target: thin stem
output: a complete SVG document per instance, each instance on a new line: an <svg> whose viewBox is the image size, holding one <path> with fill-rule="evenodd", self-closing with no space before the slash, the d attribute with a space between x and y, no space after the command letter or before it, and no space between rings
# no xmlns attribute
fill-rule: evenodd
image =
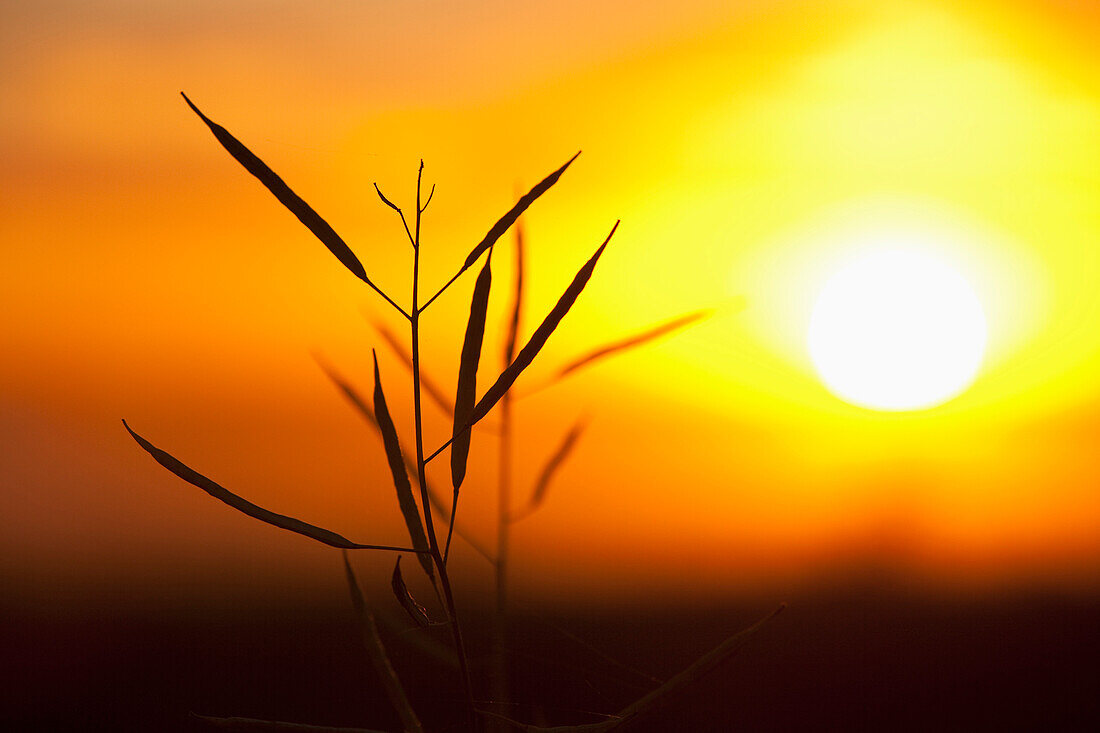
<svg viewBox="0 0 1100 733"><path fill-rule="evenodd" d="M443 556L445 565L449 558L449 550L454 533L458 502L459 492L455 491L453 495L449 521L448 531Z"/></svg>
<svg viewBox="0 0 1100 733"><path fill-rule="evenodd" d="M421 397L420 362L418 291L419 269L419 244L421 217L420 212L420 192L423 163L421 160L417 182L417 213L415 224L413 279L411 328L413 387L418 482L421 490L422 506L430 549L436 554L438 543L434 529L426 487L425 462L423 456L423 439Z"/></svg>
<svg viewBox="0 0 1100 733"><path fill-rule="evenodd" d="M411 244L416 250L417 244L409 230L408 224L404 216L403 211L397 209L399 214L402 222L405 229Z"/></svg>
<svg viewBox="0 0 1100 733"><path fill-rule="evenodd" d="M432 517L426 477L426 462L424 458L420 373L420 356L418 295L420 251L421 199L421 183L424 164L422 160L418 169L416 202L417 210L415 222L411 328L415 438L417 458L417 468L426 532L433 561L437 568L446 608L458 659L466 698L468 718L471 730L477 730L480 722L476 714L468 662L446 566L440 551Z"/></svg>
<svg viewBox="0 0 1100 733"><path fill-rule="evenodd" d="M430 298L428 300L419 310L419 312L423 312L429 306L462 275L466 268L462 268Z"/></svg>
<svg viewBox="0 0 1100 733"><path fill-rule="evenodd" d="M507 647L508 625L507 588L507 575L509 559L510 532L512 456L512 443L513 431L511 400L506 392L501 401L501 434L500 438L496 560L495 567L495 616L493 628L493 675L492 696L494 700L505 702L509 701L509 663Z"/></svg>
<svg viewBox="0 0 1100 733"><path fill-rule="evenodd" d="M449 439L425 459L425 464L429 463L451 445L453 439Z"/></svg>
<svg viewBox="0 0 1100 733"><path fill-rule="evenodd" d="M507 588L512 511L511 505L512 483L513 412L511 395L506 391L501 398L501 421L498 476L497 561L494 565L495 581L496 611L492 631L493 697L505 704L510 700L510 655L508 647L509 625ZM517 341L522 317L524 262L523 227L517 220L515 227L515 269L514 298L502 352L502 369L506 370L515 361Z"/></svg>
<svg viewBox="0 0 1100 733"><path fill-rule="evenodd" d="M425 459L425 464L429 463L450 446L453 442L454 436L451 437ZM476 422L471 422L466 424L462 432L472 429Z"/></svg>
<svg viewBox="0 0 1100 733"><path fill-rule="evenodd" d="M467 657L457 615L453 594L445 565L436 546L433 556L439 571L439 577L442 586L451 628L463 682L467 706L467 715L472 730L480 730L480 722L477 718L474 703L472 684Z"/></svg>
<svg viewBox="0 0 1100 733"><path fill-rule="evenodd" d="M418 554L424 552L423 550L419 550L412 548L382 545L357 544L354 546L345 548L345 549L358 550L376 550Z"/></svg>
<svg viewBox="0 0 1100 733"><path fill-rule="evenodd" d="M373 289L397 311L408 320L412 321L412 316L407 312L378 287L372 283L366 283Z"/></svg>

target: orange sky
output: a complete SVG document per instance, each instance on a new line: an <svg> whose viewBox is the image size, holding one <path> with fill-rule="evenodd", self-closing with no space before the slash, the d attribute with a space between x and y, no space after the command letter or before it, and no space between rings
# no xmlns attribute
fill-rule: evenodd
<svg viewBox="0 0 1100 733"><path fill-rule="evenodd" d="M379 284L407 303L409 248L370 183L408 203L419 157L438 190L425 223L424 276L429 288L447 277L514 196L582 148L586 152L525 219L530 243L527 334L618 217L624 221L589 287L519 389L586 349L684 311L719 306L716 317L676 337L602 365L518 403L520 484L526 486L578 412L592 416L589 429L540 514L518 525L516 583L528 593L631 594L660 586L691 594L822 577L853 561L898 568L925 580L968 583L1017 578L1092 581L1100 558L1098 319L1100 156L1100 13L1088 2L821 2L145 3L120 1L9 4L0 11L0 225L5 245L0 408L4 475L0 572L21 597L46 598L129 587L186 589L221 582L269 587L287 566L300 585L327 584L332 551L243 518L162 471L126 437L119 419L241 495L364 541L399 543L403 532L379 445L318 371L310 352L320 351L365 390L374 335L363 312L401 324L219 147L178 96L181 89L261 156L342 233ZM923 413L883 414L844 405L822 387L804 350L804 323L815 277L844 251L846 231L863 226L931 229L977 289L991 321L988 358L973 387L954 401ZM427 365L450 390L473 276L465 278L428 316ZM474 534L490 539L495 440L486 432L476 438L462 514ZM400 430L410 428L406 373L387 352L381 362ZM503 323L510 257L500 252L491 320ZM433 414L427 429L432 448L449 433L445 419ZM458 560L474 580L485 573L465 547ZM499 364L487 356L480 382L488 384Z"/></svg>

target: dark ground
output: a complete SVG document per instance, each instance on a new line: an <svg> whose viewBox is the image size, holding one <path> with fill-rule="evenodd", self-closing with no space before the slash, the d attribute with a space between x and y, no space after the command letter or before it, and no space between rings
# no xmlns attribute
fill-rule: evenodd
<svg viewBox="0 0 1100 733"><path fill-rule="evenodd" d="M734 658L640 731L781 731L1100 730L1100 595L1015 591L946 599L899 592L881 584L823 593L686 610L577 613L549 612L545 615L621 661L660 678L668 678L735 631L765 615L784 599L790 606ZM0 729L14 731L199 731L188 711L322 724L396 729L396 723L363 658L351 608L327 608L312 612L267 610L217 618L200 612L170 619L141 614L91 612L80 620L3 613ZM613 665L540 620L517 620L515 698L543 703L513 708L514 717L558 723L592 721L582 711L612 712L648 690L645 678ZM390 645L416 704L432 730L454 730L454 687L433 692L437 669L419 653L395 638ZM485 648L475 627L471 644Z"/></svg>

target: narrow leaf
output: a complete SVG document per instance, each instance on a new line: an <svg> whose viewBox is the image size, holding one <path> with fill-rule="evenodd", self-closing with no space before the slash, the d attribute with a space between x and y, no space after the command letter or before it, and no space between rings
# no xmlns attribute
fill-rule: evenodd
<svg viewBox="0 0 1100 733"><path fill-rule="evenodd" d="M302 199L276 174L261 160L223 127L205 116L187 96L181 93L187 104L204 122L218 141L244 168L262 182L280 202L288 209L356 276L373 287L361 263L348 246L326 221Z"/></svg>
<svg viewBox="0 0 1100 733"><path fill-rule="evenodd" d="M401 572L400 565L401 556L398 556L391 582L392 589L399 603L418 626L425 627L429 626L431 622L426 610L413 598L406 585Z"/></svg>
<svg viewBox="0 0 1100 733"><path fill-rule="evenodd" d="M510 365L501 373L496 381L487 391L475 407L469 425L472 425L482 419L511 387L522 372L533 360L570 309L589 280L597 262L619 225L618 220L608 236L593 255L578 272L563 294Z"/></svg>
<svg viewBox="0 0 1100 733"><path fill-rule="evenodd" d="M585 420L581 419L576 422L564 437L560 445L547 462L540 474L531 498L528 505L523 512L513 517L512 522L524 518L538 509L545 499L548 489L555 474L568 457L585 428Z"/></svg>
<svg viewBox="0 0 1100 733"><path fill-rule="evenodd" d="M179 477L241 512L247 515L277 527L301 534L330 546L348 549L381 549L403 551L408 551L407 548L373 545L366 545L355 543L332 531L315 526L291 517L273 513L242 498L185 465L166 452L156 447L132 430L124 419L124 426L137 443L161 465Z"/></svg>
<svg viewBox="0 0 1100 733"><path fill-rule="evenodd" d="M458 491L466 473L471 437L471 431L465 427L470 420L476 400L476 378L483 342L488 302L491 286L491 263L492 249L475 283L468 322L461 354L456 394L451 451L451 472L454 491Z"/></svg>
<svg viewBox="0 0 1100 733"><path fill-rule="evenodd" d="M519 199L512 209L497 221L479 244L475 246L466 259L462 267L463 271L473 265L481 255L493 245L531 204L554 185L569 166L579 155L580 155L580 150L558 169L545 178Z"/></svg>
<svg viewBox="0 0 1100 733"><path fill-rule="evenodd" d="M374 355L374 416L381 432L401 511L404 517L414 549L427 551L428 544L417 505L414 498L397 434L386 404L379 372L376 355ZM431 559L426 553L422 552L416 556L429 577L434 577Z"/></svg>
<svg viewBox="0 0 1100 733"><path fill-rule="evenodd" d="M400 359L403 365L411 372L412 368L412 358L411 353L402 340L386 326L377 320L371 319L371 323L396 356ZM427 375L423 366L420 367L420 379L421 387L443 412L450 418L454 412L454 405L434 380Z"/></svg>
<svg viewBox="0 0 1100 733"><path fill-rule="evenodd" d="M622 351L643 345L660 337L686 327L711 315L711 310L701 310L675 318L639 333L605 345L595 349L575 359L560 369L554 378L555 381L584 366Z"/></svg>
<svg viewBox="0 0 1100 733"><path fill-rule="evenodd" d="M522 222L517 222L514 232L515 254L515 271L513 301L504 348L504 366L506 367L511 364L515 357L521 319L524 284L524 260L525 250L524 233Z"/></svg>

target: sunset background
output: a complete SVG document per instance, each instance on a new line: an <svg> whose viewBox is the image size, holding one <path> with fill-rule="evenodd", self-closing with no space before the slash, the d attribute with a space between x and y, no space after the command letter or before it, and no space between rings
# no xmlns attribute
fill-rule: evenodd
<svg viewBox="0 0 1100 733"><path fill-rule="evenodd" d="M517 499L579 414L589 426L539 513L515 527L512 589L518 603L575 613L748 604L726 633L791 599L849 588L857 577L935 598L1093 598L1100 575L1100 255L1100 8L1073 0L753 2L258 2L48 1L0 6L0 216L4 245L0 429L3 614L48 639L62 627L78 641L87 619L143 619L347 604L336 552L241 516L160 469L127 436L120 421L248 500L370 543L402 544L404 530L380 443L317 368L316 353L369 393L371 348L377 346L397 429L412 434L408 376L369 322L403 325L218 145L178 95L181 90L267 162L346 239L376 283L403 305L409 302L411 252L394 213L377 202L371 183L410 209L419 159L438 190L425 217L422 278L433 293L516 197L582 148L584 153L527 215L526 338L616 219L624 221L578 303L517 388ZM922 412L882 413L844 404L820 384L804 342L814 292L863 232L918 232L942 251L976 289L990 325L985 361L972 387L946 404ZM426 315L425 369L452 391L474 273L467 274ZM594 347L698 308L715 309L705 323L536 391L558 366ZM487 544L492 543L497 439L484 429L475 434L459 523ZM512 265L510 247L498 247L482 386L496 375ZM459 542L455 572L471 607L492 580L483 559ZM392 557L359 553L355 563L384 607ZM449 420L426 406L429 451L449 436ZM42 680L64 660L57 650L40 656ZM431 465L438 485L449 484L443 459ZM1074 627L1096 630L1095 612Z"/></svg>

